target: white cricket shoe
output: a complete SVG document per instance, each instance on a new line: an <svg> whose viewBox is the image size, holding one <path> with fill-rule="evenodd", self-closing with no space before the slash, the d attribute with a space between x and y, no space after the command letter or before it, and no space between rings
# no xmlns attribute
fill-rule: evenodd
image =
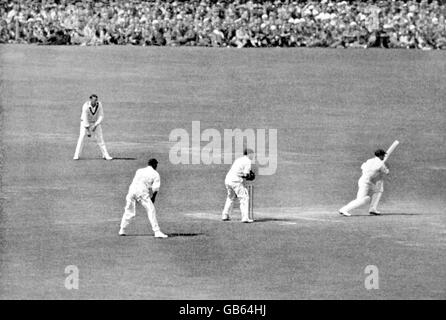
<svg viewBox="0 0 446 320"><path fill-rule="evenodd" d="M381 215L381 212L377 210L370 210L369 213L371 215Z"/></svg>
<svg viewBox="0 0 446 320"><path fill-rule="evenodd" d="M339 214L344 215L342 216L347 216L347 217L351 216L351 214L347 212L339 210Z"/></svg>
<svg viewBox="0 0 446 320"><path fill-rule="evenodd" d="M73 160L79 160L79 157L73 157Z"/></svg>
<svg viewBox="0 0 446 320"><path fill-rule="evenodd" d="M245 223L252 223L255 221L251 219L246 219L248 220L243 220L240 222Z"/></svg>
<svg viewBox="0 0 446 320"><path fill-rule="evenodd" d="M154 235L155 238L168 238L168 235L167 235L160 231L156 231Z"/></svg>
<svg viewBox="0 0 446 320"><path fill-rule="evenodd" d="M108 160L112 160L114 159L110 156L105 156L107 157L103 157L103 159Z"/></svg>
<svg viewBox="0 0 446 320"><path fill-rule="evenodd" d="M126 235L125 231L121 228L118 233L120 237L121 236L125 236Z"/></svg>
<svg viewBox="0 0 446 320"><path fill-rule="evenodd" d="M222 215L222 221L230 221L230 219L229 215Z"/></svg>

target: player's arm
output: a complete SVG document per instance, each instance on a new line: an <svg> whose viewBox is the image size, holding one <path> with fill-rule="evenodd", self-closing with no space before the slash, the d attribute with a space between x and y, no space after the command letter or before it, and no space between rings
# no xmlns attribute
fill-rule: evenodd
<svg viewBox="0 0 446 320"><path fill-rule="evenodd" d="M380 172L381 172L387 175L388 173L389 175L389 170L387 166L385 165L387 164L383 164L381 168L380 167Z"/></svg>
<svg viewBox="0 0 446 320"><path fill-rule="evenodd" d="M158 192L159 191L154 191L156 192L153 192L151 199L152 203L155 203L156 196Z"/></svg>
<svg viewBox="0 0 446 320"><path fill-rule="evenodd" d="M157 174L153 182L152 187L152 194L151 201L154 203L158 192L160 187L160 178L159 174Z"/></svg>
<svg viewBox="0 0 446 320"><path fill-rule="evenodd" d="M89 137L91 137L91 129L89 124L87 115L88 109L88 105L89 104L85 103L82 108L81 119L81 124L86 130L88 138Z"/></svg>
<svg viewBox="0 0 446 320"><path fill-rule="evenodd" d="M242 178L247 180L250 181L254 180L255 179L255 175L253 171L251 169L251 163L250 163L248 164L247 164L243 172L243 174Z"/></svg>
<svg viewBox="0 0 446 320"><path fill-rule="evenodd" d="M87 103L85 103L82 108L81 119L81 124L86 128L90 127L89 126L87 115L88 106Z"/></svg>
<svg viewBox="0 0 446 320"><path fill-rule="evenodd" d="M92 130L95 131L96 127L103 121L104 115L102 105L102 103L100 102L97 103L99 104L98 109L99 115L97 120L93 126Z"/></svg>
<svg viewBox="0 0 446 320"><path fill-rule="evenodd" d="M251 163L247 163L244 167L242 172L242 176L241 177L245 179L248 177L251 170Z"/></svg>

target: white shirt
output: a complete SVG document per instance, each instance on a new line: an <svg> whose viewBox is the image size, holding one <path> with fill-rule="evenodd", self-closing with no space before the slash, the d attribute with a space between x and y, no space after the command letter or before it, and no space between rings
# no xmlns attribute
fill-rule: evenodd
<svg viewBox="0 0 446 320"><path fill-rule="evenodd" d="M145 194L149 194L151 198L153 193L159 191L160 185L160 176L158 172L150 166L139 169L136 172L133 180L129 188L129 192L139 195Z"/></svg>
<svg viewBox="0 0 446 320"><path fill-rule="evenodd" d="M249 156L244 156L235 160L231 168L227 174L226 176L225 183L239 183L243 182L243 180L242 176L245 176L250 172L251 168L251 160L247 157Z"/></svg>
<svg viewBox="0 0 446 320"><path fill-rule="evenodd" d="M102 121L104 117L102 103L98 101L96 105L96 108L93 108L90 101L86 101L88 102L85 102L82 108L81 118L81 122L84 127L88 127L91 125L99 125Z"/></svg>
<svg viewBox="0 0 446 320"><path fill-rule="evenodd" d="M362 175L360 179L361 182L368 183L376 183L377 181L382 179L382 174L388 174L389 172L388 168L386 167L384 162L379 158L375 157L368 160L364 163L361 166L362 171Z"/></svg>

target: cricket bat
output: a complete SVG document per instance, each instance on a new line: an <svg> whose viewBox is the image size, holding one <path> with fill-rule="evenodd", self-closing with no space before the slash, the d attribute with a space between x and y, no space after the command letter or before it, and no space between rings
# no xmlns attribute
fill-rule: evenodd
<svg viewBox="0 0 446 320"><path fill-rule="evenodd" d="M390 155L396 148L398 146L399 142L398 140L395 140L386 152L386 154L383 160L383 162L387 162L386 161Z"/></svg>

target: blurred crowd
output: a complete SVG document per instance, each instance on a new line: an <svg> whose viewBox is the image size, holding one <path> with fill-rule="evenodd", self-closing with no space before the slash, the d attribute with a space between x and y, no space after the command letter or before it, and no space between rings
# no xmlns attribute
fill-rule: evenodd
<svg viewBox="0 0 446 320"><path fill-rule="evenodd" d="M89 0L76 1L62 0L42 1L22 0L10 1L0 0L0 43L24 43L74 45L115 45L170 46L259 47L346 47L359 48L376 47L391 48L446 49L446 0L397 1L336 1L332 0L304 1L274 0L270 1L250 0L193 0L189 1L167 0L146 1L142 0L104 1L97 2Z"/></svg>

